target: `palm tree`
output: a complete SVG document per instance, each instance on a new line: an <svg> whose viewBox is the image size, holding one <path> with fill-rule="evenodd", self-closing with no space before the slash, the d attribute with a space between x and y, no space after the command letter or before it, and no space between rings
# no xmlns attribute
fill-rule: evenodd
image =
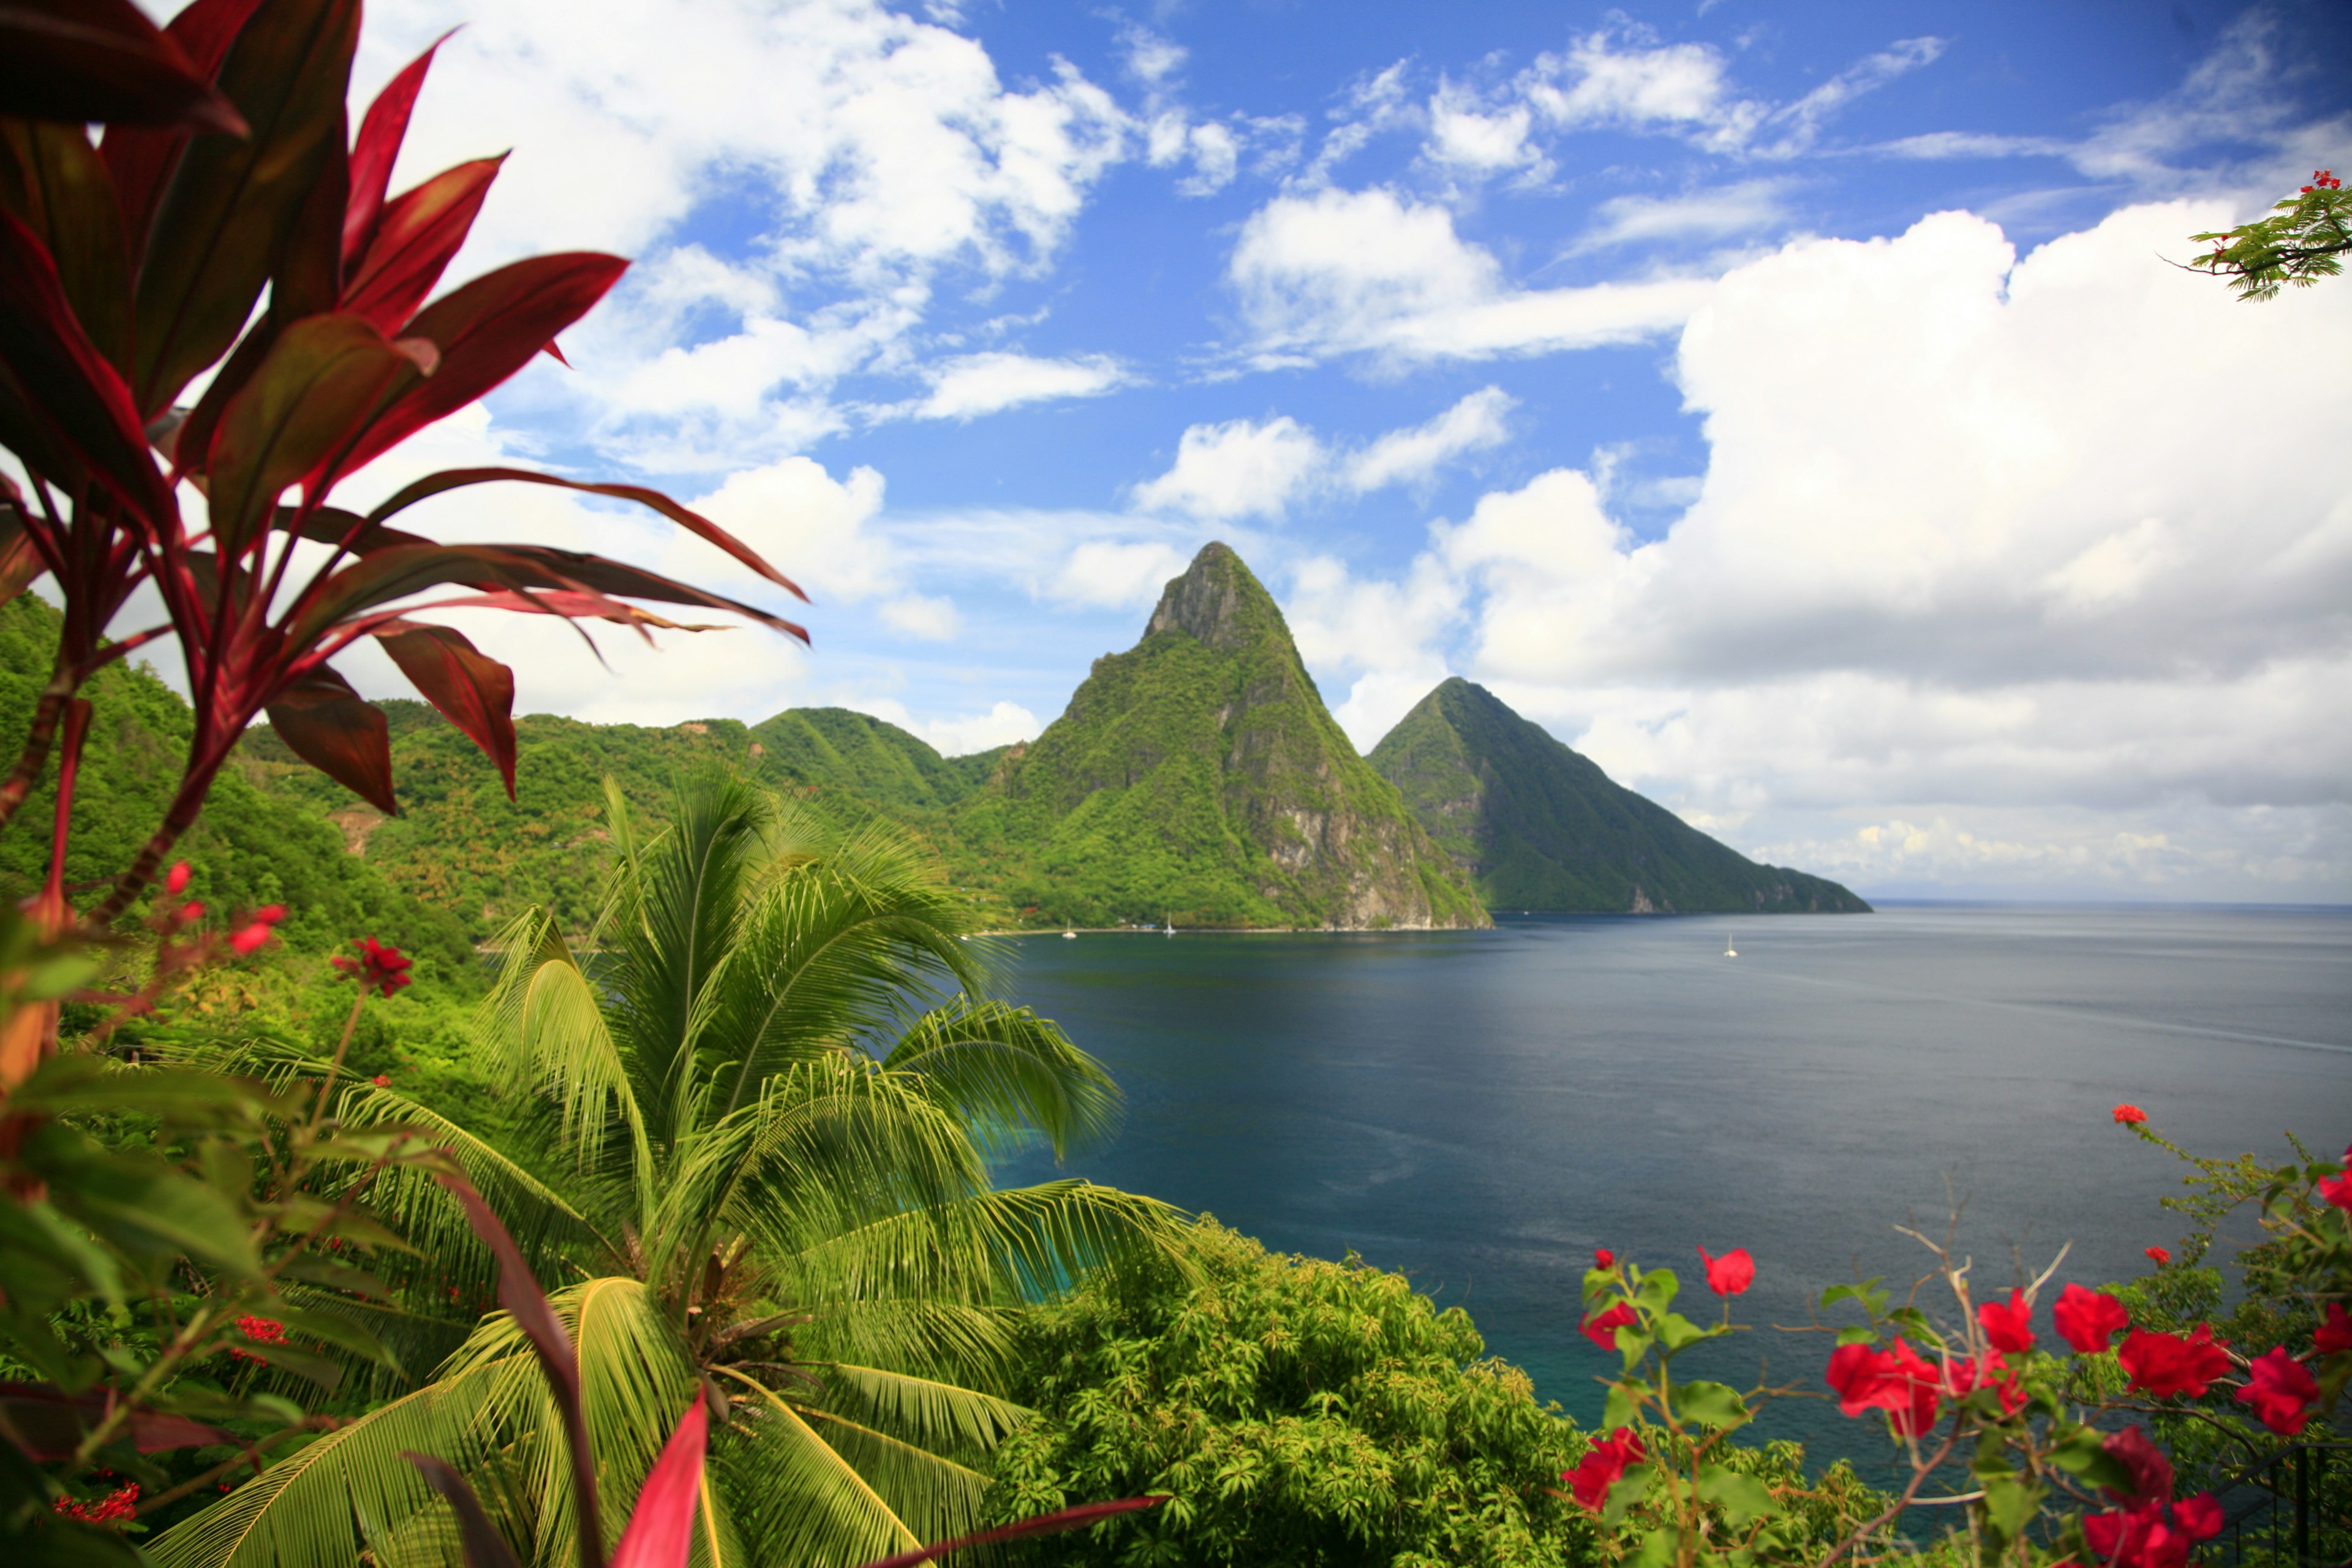
<svg viewBox="0 0 2352 1568"><path fill-rule="evenodd" d="M971 917L906 835L877 823L843 831L729 777L702 775L679 786L669 827L640 845L616 792L607 789L618 859L591 943L575 948L544 910L527 912L502 933L503 972L483 1011L483 1038L506 1082L527 1086L563 1157L551 1176L383 1088L352 1090L348 1116L434 1124L492 1198L571 1266L550 1294L579 1348L583 1393L605 1500L631 1498L689 1399L709 1401L715 1433L698 1549L708 1563L856 1563L971 1528L984 1479L975 1463L1027 1413L986 1391L1003 1367L1012 1310L1129 1248L1164 1244L1174 1213L1155 1202L1071 1179L1005 1192L991 1188L988 1158L1035 1137L1061 1153L1112 1130L1119 1102L1109 1079L1052 1023L985 995L984 949L963 942ZM509 1318L485 1317L427 1381L310 1445L161 1538L152 1551L173 1568L347 1563L362 1542L383 1564L446 1557L448 1523L400 1452L436 1452L467 1470L525 1561L566 1562L573 1528L559 1426L537 1364ZM462 1223L427 1182L376 1194L436 1255L461 1247Z"/></svg>

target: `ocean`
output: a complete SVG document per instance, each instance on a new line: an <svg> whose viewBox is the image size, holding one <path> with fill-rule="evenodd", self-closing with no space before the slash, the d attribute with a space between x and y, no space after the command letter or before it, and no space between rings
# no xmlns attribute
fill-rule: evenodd
<svg viewBox="0 0 2352 1568"><path fill-rule="evenodd" d="M1586 1425L1598 1420L1606 1358L1578 1333L1580 1279L1598 1246L1679 1274L1692 1316L1714 1315L1696 1249L1749 1248L1759 1272L1737 1317L1756 1326L1692 1368L1729 1381L1819 1384L1830 1341L1801 1332L1823 1287L1872 1274L1906 1291L1931 1260L1897 1226L1956 1238L1981 1299L2069 1251L2057 1278L2092 1284L2143 1273L2146 1246L2175 1246L2185 1224L2159 1207L2187 1169L2112 1123L2117 1101L2144 1106L2155 1125L2197 1153L2286 1158L2290 1131L2327 1153L2352 1141L2352 910L1898 905L1866 917L1502 917L1493 932L1038 936L1003 942L1003 994L1057 1020L1115 1074L1129 1101L1122 1134L1066 1170L1213 1215L1279 1249L1402 1269L1440 1303L1467 1308L1488 1345ZM1769 1408L1759 1430L1881 1468L1885 1443L1820 1402L1785 1400ZM1011 1160L998 1174L1011 1184L1054 1173L1042 1153Z"/></svg>

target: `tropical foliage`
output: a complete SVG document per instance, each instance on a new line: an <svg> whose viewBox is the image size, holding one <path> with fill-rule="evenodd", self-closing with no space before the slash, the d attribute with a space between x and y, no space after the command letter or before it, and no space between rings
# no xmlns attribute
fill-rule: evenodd
<svg viewBox="0 0 2352 1568"><path fill-rule="evenodd" d="M537 1102L556 1163L519 1161L385 1086L353 1089L346 1115L433 1129L535 1250L578 1359L587 1424L610 1496L634 1493L688 1402L706 1398L715 1411L709 1547L722 1563L852 1563L957 1532L977 1520L982 1458L1026 1414L1000 1392L1020 1303L1169 1232L1159 1205L1075 1181L992 1191L987 1155L1034 1137L1064 1152L1109 1131L1118 1100L1103 1073L1047 1021L986 996L983 956L966 942L965 910L904 835L877 826L845 833L721 774L683 785L666 829L640 842L617 798L609 819L619 853L604 914L593 932L571 934L534 910L503 933L504 970L483 1016L503 1075ZM432 1495L397 1457L408 1448L440 1455L468 1474L526 1561L568 1555L573 1522L552 1394L515 1319L494 1314L427 1381L269 1469L158 1543L167 1563L341 1563L368 1535L427 1530ZM465 1220L431 1182L409 1180L384 1195L437 1260L467 1251ZM283 1076L310 1069L262 1046L235 1064ZM421 1307L446 1276L409 1281ZM449 1287L472 1301L479 1274Z"/></svg>
<svg viewBox="0 0 2352 1568"><path fill-rule="evenodd" d="M2190 237L2196 242L2212 245L2213 250L2187 265L2229 279L2242 301L2259 302L2275 299L2283 287L2309 288L2320 279L2340 275L2344 253L2352 250L2352 202L2331 170L2318 170L2298 194L2274 204L2270 216L2234 229L2202 233Z"/></svg>

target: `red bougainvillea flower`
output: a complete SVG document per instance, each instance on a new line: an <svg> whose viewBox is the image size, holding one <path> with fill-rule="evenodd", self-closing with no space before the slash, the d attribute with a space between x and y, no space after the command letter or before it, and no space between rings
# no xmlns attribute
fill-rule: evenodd
<svg viewBox="0 0 2352 1568"><path fill-rule="evenodd" d="M1605 1351L1615 1351L1617 1330L1638 1323L1638 1318L1629 1304L1619 1302L1585 1321L1580 1331L1598 1346Z"/></svg>
<svg viewBox="0 0 2352 1568"><path fill-rule="evenodd" d="M1751 1286L1757 1268L1745 1247L1736 1248L1720 1258L1710 1256L1703 1246L1696 1249L1705 1262L1707 1283L1713 1293L1727 1298L1743 1293Z"/></svg>
<svg viewBox="0 0 2352 1568"><path fill-rule="evenodd" d="M237 1318L236 1326L251 1342L265 1344L281 1344L285 1342L284 1328L280 1321L248 1314ZM235 1359L257 1362L264 1359L240 1349L232 1348L230 1352Z"/></svg>
<svg viewBox="0 0 2352 1568"><path fill-rule="evenodd" d="M2144 1249L2144 1254L2160 1268L2167 1266L2170 1263L2172 1256L2168 1249L2159 1246L2151 1246Z"/></svg>
<svg viewBox="0 0 2352 1568"><path fill-rule="evenodd" d="M2105 1452L2122 1466L2132 1480L2128 1489L2110 1487L2103 1489L2111 1499L2128 1507L2169 1501L2176 1479L2168 1457L2150 1440L2143 1429L2134 1426L2111 1435L2101 1442Z"/></svg>
<svg viewBox="0 0 2352 1568"><path fill-rule="evenodd" d="M390 1088L391 1080L388 1075L376 1075L371 1080L373 1086L380 1088Z"/></svg>
<svg viewBox="0 0 2352 1568"><path fill-rule="evenodd" d="M2352 1315L2347 1315L2343 1303L2331 1301L2327 1304L2326 1318L2314 1333L2314 1351L2321 1356L2336 1355L2352 1350Z"/></svg>
<svg viewBox="0 0 2352 1568"><path fill-rule="evenodd" d="M2320 1398L2318 1385L2310 1372L2283 1347L2276 1347L2251 1363L2248 1382L2236 1394L2237 1401L2249 1405L2267 1428L2284 1436L2300 1435Z"/></svg>
<svg viewBox="0 0 2352 1568"><path fill-rule="evenodd" d="M2106 1350L2115 1332L2128 1327L2128 1312L2122 1303L2111 1296L2069 1283L2053 1307L2053 1318L2061 1334L2077 1353L2096 1353Z"/></svg>
<svg viewBox="0 0 2352 1568"><path fill-rule="evenodd" d="M165 887L168 893L175 898L184 893L192 876L192 867L185 859L173 864L165 877Z"/></svg>
<svg viewBox="0 0 2352 1568"><path fill-rule="evenodd" d="M2174 1520L2183 1532L2193 1541L2208 1540L2219 1534L2224 1522L2221 1508L2217 1500L2209 1492L2200 1492L2188 1499L2177 1501L2173 1506Z"/></svg>
<svg viewBox="0 0 2352 1568"><path fill-rule="evenodd" d="M2112 1112L2116 1123L2130 1126L2144 1123L2147 1119L2147 1111L2138 1107L2127 1102L2116 1105Z"/></svg>
<svg viewBox="0 0 2352 1568"><path fill-rule="evenodd" d="M2199 1324L2189 1337L2137 1329L2128 1335L2118 1352L2118 1361L2129 1376L2129 1388L2160 1399L2181 1395L2199 1397L2206 1394L2212 1381L2229 1372L2231 1363L2223 1343L2215 1341L2209 1324Z"/></svg>
<svg viewBox="0 0 2352 1568"><path fill-rule="evenodd" d="M411 983L412 977L405 973L414 963L395 947L381 943L373 936L361 940L362 956L356 959L338 956L331 961L345 974L357 977L362 988L374 986L386 997Z"/></svg>
<svg viewBox="0 0 2352 1568"><path fill-rule="evenodd" d="M1569 1482L1576 1502L1598 1515L1603 1509L1610 1488L1622 1479L1628 1467L1646 1460L1646 1451L1630 1428L1619 1427L1610 1436L1594 1440L1574 1470L1561 1472L1561 1479Z"/></svg>
<svg viewBox="0 0 2352 1568"><path fill-rule="evenodd" d="M181 906L177 913L177 919L184 923L191 923L201 921L206 912L206 906L201 901L192 900Z"/></svg>
<svg viewBox="0 0 2352 1568"><path fill-rule="evenodd" d="M1978 1315L1989 1343L1997 1351L2007 1353L2023 1353L2031 1351L2035 1342L2035 1336L2031 1326L2032 1306L2024 1300L2021 1290L2012 1289L2006 1303L1989 1301L1979 1305Z"/></svg>
<svg viewBox="0 0 2352 1568"><path fill-rule="evenodd" d="M2084 1518L2085 1540L2104 1563L2117 1568L2184 1568L2191 1543L2216 1536L2222 1524L2221 1510L2209 1492L2173 1502L2174 1474L2168 1459L2137 1427L2109 1436L2101 1446L2131 1476L2131 1489L2106 1488L2107 1495L2123 1506L2115 1510Z"/></svg>
<svg viewBox="0 0 2352 1568"><path fill-rule="evenodd" d="M1843 1345L1832 1353L1825 1379L1839 1394L1841 1412L1851 1417L1873 1407L1888 1411L1897 1434L1914 1436L1933 1426L1945 1378L1899 1338L1887 1352L1864 1344Z"/></svg>
<svg viewBox="0 0 2352 1568"><path fill-rule="evenodd" d="M2003 1415L2012 1415L2024 1407L2030 1398L1998 1350L1987 1353L1980 1363L1962 1359L1947 1367L1946 1384L1948 1393L1956 1398L1964 1397L1979 1387L1996 1389Z"/></svg>
<svg viewBox="0 0 2352 1568"><path fill-rule="evenodd" d="M1596 1249L1594 1266L1598 1269L1606 1270L1613 1268L1615 1261L1615 1255L1609 1249L1604 1247Z"/></svg>
<svg viewBox="0 0 2352 1568"><path fill-rule="evenodd" d="M2337 1175L2320 1177L2317 1183L2317 1190L2323 1200L2336 1207L2352 1214L2352 1146L2347 1146L2344 1158L2345 1170Z"/></svg>

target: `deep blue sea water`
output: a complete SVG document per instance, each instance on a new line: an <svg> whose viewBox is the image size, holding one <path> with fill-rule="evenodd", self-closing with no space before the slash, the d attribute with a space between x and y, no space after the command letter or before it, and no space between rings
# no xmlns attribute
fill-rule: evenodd
<svg viewBox="0 0 2352 1568"><path fill-rule="evenodd" d="M1706 1308L1695 1247L1748 1247L1760 1269L1741 1321L1799 1325L1822 1288L1864 1271L1907 1286L1928 1260L1895 1226L1944 1232L1959 1200L1959 1237L1981 1294L2074 1244L2060 1278L2092 1283L2144 1272L2143 1247L2174 1242L2183 1225L2158 1206L2182 1170L2111 1123L2111 1107L2128 1100L2197 1152L2285 1157L2289 1129L2330 1152L2352 1140L2352 910L1924 905L1853 918L1505 918L1494 932L1301 935L1097 935L1008 941L1004 993L1055 1018L1111 1068L1129 1098L1126 1130L1109 1148L1071 1162L1072 1172L1204 1212L1280 1249L1402 1268L1440 1302L1467 1307L1493 1352L1517 1363L1581 1422L1598 1419L1604 1358L1576 1331L1580 1276L1597 1245L1677 1272ZM1759 1328L1706 1371L1745 1384L1766 1357L1776 1380L1816 1379L1828 1342ZM1884 1451L1828 1405L1787 1401L1767 1415L1764 1432L1806 1438L1817 1457ZM999 1173L1018 1182L1051 1173L1043 1157L1023 1157Z"/></svg>

